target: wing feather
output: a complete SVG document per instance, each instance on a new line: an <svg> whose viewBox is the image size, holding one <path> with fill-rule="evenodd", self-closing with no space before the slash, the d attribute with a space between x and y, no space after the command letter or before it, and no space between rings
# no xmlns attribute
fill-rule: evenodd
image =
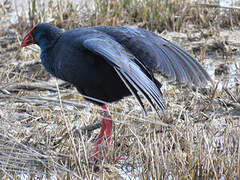
<svg viewBox="0 0 240 180"><path fill-rule="evenodd" d="M200 63L192 56L190 54L174 44L152 32L142 29L131 28L125 27L94 27L98 30L108 34L125 47L136 57L151 71L156 71L167 78L170 81L179 84L186 85L190 87L193 85L197 87L201 87L207 84L207 80L208 81L212 82L212 80L206 71Z"/></svg>
<svg viewBox="0 0 240 180"><path fill-rule="evenodd" d="M162 97L160 90L151 78L151 77L142 66L144 65L135 62L135 57L127 52L123 46L106 34L102 33L98 33L98 34L89 38L89 37L82 41L82 45L86 48L92 52L97 54L103 57L106 61L108 63L116 70L118 74L132 94L135 96L141 106L143 107L143 104L138 94L139 93L146 99L156 112L159 110L163 111L165 108L164 101Z"/></svg>

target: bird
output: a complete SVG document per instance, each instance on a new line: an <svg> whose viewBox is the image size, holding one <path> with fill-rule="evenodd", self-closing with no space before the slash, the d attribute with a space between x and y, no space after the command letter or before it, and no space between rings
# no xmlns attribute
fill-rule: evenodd
<svg viewBox="0 0 240 180"><path fill-rule="evenodd" d="M198 60L178 46L150 31L144 29L121 26L104 26L84 27L72 29L64 32L59 28L52 24L48 23L40 23L35 26L26 34L21 43L21 47L25 47L33 44L37 44L41 50L40 60L43 65L48 72L57 78L61 79L70 83L75 86L79 93L84 95L85 99L102 107L104 115L100 132L96 144L95 154L99 154L99 147L106 134L106 141L107 145L111 142L112 126L112 118L107 111L107 104L118 101L127 96L133 95L141 107L145 111L143 100L145 99L156 113L163 112L166 108L161 89L161 84L154 75L157 73L168 79L172 83L181 85L189 88L206 86L208 82L213 80Z"/></svg>

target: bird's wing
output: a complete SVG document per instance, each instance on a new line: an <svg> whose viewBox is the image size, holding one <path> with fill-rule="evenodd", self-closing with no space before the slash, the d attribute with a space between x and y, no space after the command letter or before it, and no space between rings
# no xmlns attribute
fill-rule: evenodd
<svg viewBox="0 0 240 180"><path fill-rule="evenodd" d="M202 87L206 85L208 80L212 82L212 80L209 75L203 67L198 61L197 59L190 55L190 54L179 47L163 38L162 38L151 32L141 29L140 28L140 32L145 35L146 39L150 39L153 43L153 51L155 51L156 55L155 62L156 60L157 65L155 68L156 71L158 71L163 74L169 79L179 84L181 84L186 85L191 87L193 85L197 87Z"/></svg>
<svg viewBox="0 0 240 180"><path fill-rule="evenodd" d="M164 110L165 108L164 102L160 90L147 74L146 72L140 63L137 63L133 60L135 57L126 51L123 46L106 34L99 32L97 36L89 36L84 40L82 41L82 45L86 48L92 52L97 54L103 57L116 71L127 87L137 99L143 108L143 104L138 94L139 93L146 99L155 110L159 109L160 110Z"/></svg>
<svg viewBox="0 0 240 180"><path fill-rule="evenodd" d="M195 58L185 51L179 47L152 32L141 29L122 27L115 28L113 27L96 27L97 29L102 31L110 35L126 48L146 66L149 70L156 71L167 78L171 81L178 84L186 85L191 87L193 85L197 87L201 87L205 85L209 81L213 82L210 77L201 64Z"/></svg>

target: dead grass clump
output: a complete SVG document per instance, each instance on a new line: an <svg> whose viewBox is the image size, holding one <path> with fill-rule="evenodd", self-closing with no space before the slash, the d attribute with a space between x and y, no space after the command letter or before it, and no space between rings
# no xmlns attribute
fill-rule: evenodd
<svg viewBox="0 0 240 180"><path fill-rule="evenodd" d="M127 25L133 25L137 24L140 27L155 31L156 29L159 33L164 30L175 31L179 31L185 19L185 16L189 10L189 6L186 2L181 0L173 1L143 0L142 1L136 0L124 1L126 0L108 1L101 1L95 0L95 10L91 16L90 21L91 25L100 25L117 26L129 24Z"/></svg>
<svg viewBox="0 0 240 180"><path fill-rule="evenodd" d="M29 9L28 10L28 16L30 23L31 27L41 22L49 22L53 23L62 28L68 27L67 28L69 29L81 26L80 22L79 21L79 12L78 8L80 8L80 4L77 5L72 2L74 1L65 1L67 0L61 1L41 1L31 0L33 1L28 1L28 5Z"/></svg>
<svg viewBox="0 0 240 180"><path fill-rule="evenodd" d="M61 1L44 1L28 0L28 11L24 6L22 11L19 11L18 18L18 23L12 26L16 28L21 34L38 23L45 22L49 22L54 24L63 29L70 29L85 26L95 26L99 25L112 26L120 26L127 25L141 27L153 31L162 32L163 30L172 31L178 31L182 30L186 27L193 25L200 30L203 28L215 29L224 28L233 28L239 26L239 9L222 9L218 6L205 7L204 5L193 2L192 3L181 0L162 1L156 0L129 0L131 1L121 0L108 1L92 0L91 2L85 1L81 1L81 3L77 3L73 1L69 1L65 0ZM27 23L30 27L25 27Z"/></svg>
<svg viewBox="0 0 240 180"><path fill-rule="evenodd" d="M205 28L210 28L214 27L219 28L232 28L238 26L239 18L239 9L221 9L221 6L215 6L205 7L205 5L192 2L193 3L188 3L182 0L161 1L155 0L133 0L127 1L123 0L111 1L103 1L95 0L95 7L90 18L90 26L103 25L111 26L132 25L144 28L153 31L162 32L163 30L174 31L179 31L188 24L195 25L198 29Z"/></svg>
<svg viewBox="0 0 240 180"><path fill-rule="evenodd" d="M46 22L52 23L61 28L66 29L70 29L88 25L89 17L88 19L89 13L89 5L88 1L81 1L77 3L73 1L63 0L59 1L43 0L26 0L26 6L17 7L19 10L17 16L17 23L10 25L14 28L22 35L26 32L26 30L34 26L39 23Z"/></svg>
<svg viewBox="0 0 240 180"><path fill-rule="evenodd" d="M235 27L239 27L238 21L239 23L240 13L239 2L237 1L232 1L232 6L223 6L213 1L214 2L202 4L200 3L192 6L197 7L192 9L192 15L190 18L195 21L195 23L200 25L200 24L205 28L209 27L216 26L220 28L224 28L231 29Z"/></svg>

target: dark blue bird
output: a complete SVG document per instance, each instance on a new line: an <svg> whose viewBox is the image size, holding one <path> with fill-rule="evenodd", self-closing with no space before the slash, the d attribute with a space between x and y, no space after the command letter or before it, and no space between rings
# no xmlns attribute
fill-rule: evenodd
<svg viewBox="0 0 240 180"><path fill-rule="evenodd" d="M172 82L190 87L202 87L206 85L207 81L211 81L211 78L198 61L188 53L172 43L147 30L127 27L90 27L74 29L63 33L59 28L51 24L43 23L32 28L23 40L21 46L24 47L33 44L39 45L41 49L41 60L46 70L56 77L69 82L73 84L80 93L88 97L87 99L101 106L106 111L106 103L110 103L121 99L126 96L134 95L143 109L144 107L140 95L147 100L152 107L157 112L165 109L161 91L161 85L154 77L154 72L158 72ZM98 152L98 145L102 142L105 132L107 137L107 143L111 141L112 125L111 116L105 115L102 121L102 127L98 138L96 152Z"/></svg>

